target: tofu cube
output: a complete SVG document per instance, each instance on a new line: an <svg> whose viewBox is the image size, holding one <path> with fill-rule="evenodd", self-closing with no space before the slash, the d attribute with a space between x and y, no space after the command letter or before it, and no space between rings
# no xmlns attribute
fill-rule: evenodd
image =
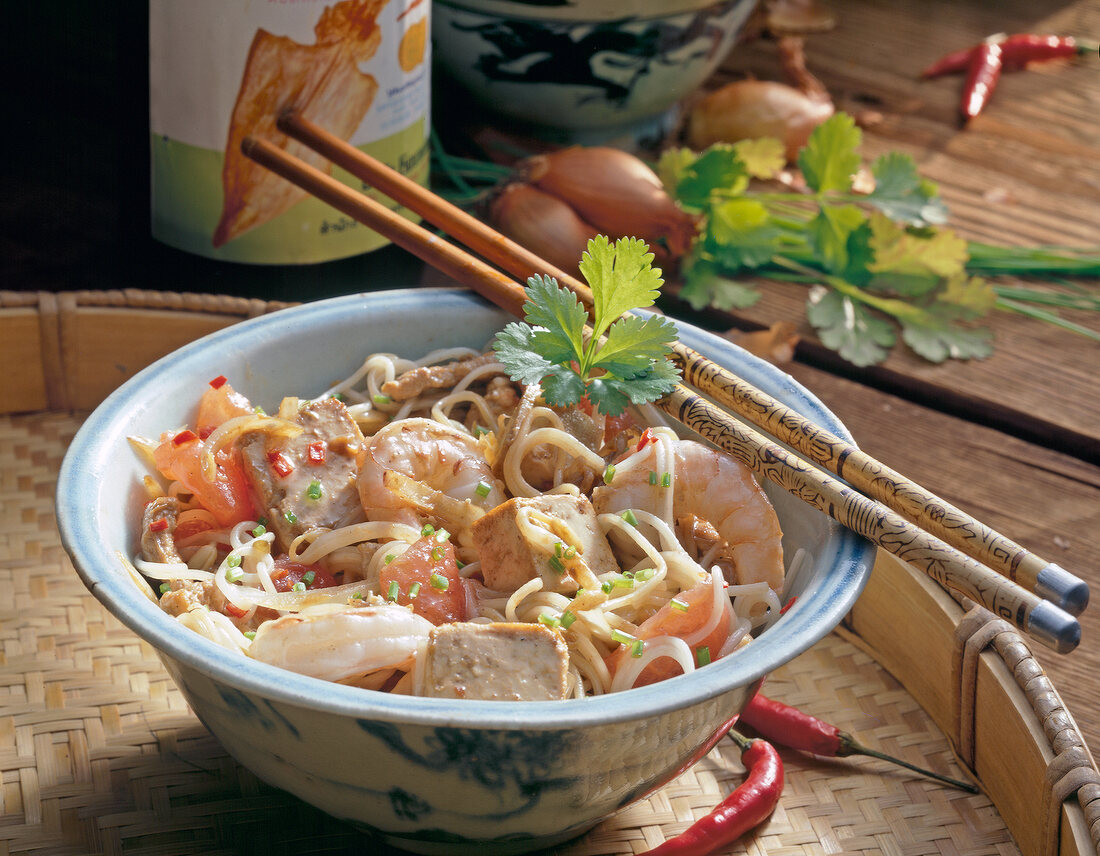
<svg viewBox="0 0 1100 856"><path fill-rule="evenodd" d="M424 671L420 686L422 695L436 698L520 701L564 699L567 685L568 649L560 634L540 624L512 623L487 624L459 622L437 626L431 631L427 651L422 666Z"/></svg>
<svg viewBox="0 0 1100 856"><path fill-rule="evenodd" d="M473 538L479 553L485 586L496 591L512 592L536 576L542 576L547 591L572 592L592 583L593 575L619 570L606 538L600 530L595 510L587 497L563 494L524 498L514 498L498 506L478 520L472 528ZM562 562L566 565L565 573L551 569L545 547L538 548L530 543L521 530L518 519L527 510L541 512L540 519L547 519L554 535L576 549L577 556L591 572L579 580L569 561Z"/></svg>

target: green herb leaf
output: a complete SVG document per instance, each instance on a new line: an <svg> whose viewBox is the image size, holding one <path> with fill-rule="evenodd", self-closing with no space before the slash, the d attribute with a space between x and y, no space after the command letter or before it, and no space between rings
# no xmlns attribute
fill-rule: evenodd
<svg viewBox="0 0 1100 856"><path fill-rule="evenodd" d="M715 206L710 213L708 239L705 247L722 266L731 271L741 268L756 268L770 262L779 250L783 232L773 221L765 205L757 200L741 197L724 202Z"/></svg>
<svg viewBox="0 0 1100 856"><path fill-rule="evenodd" d="M911 156L896 151L879 157L872 166L872 174L875 179L875 189L866 197L868 201L891 219L918 226L946 223L949 211L938 195L938 188L932 183L922 179Z"/></svg>
<svg viewBox="0 0 1100 856"><path fill-rule="evenodd" d="M663 283L660 270L651 267L653 257L644 241L636 238L621 238L612 245L605 236L599 235L589 241L587 251L583 254L579 268L593 292L594 304L593 331L598 339L615 320L630 310L649 307L656 301Z"/></svg>
<svg viewBox="0 0 1100 856"><path fill-rule="evenodd" d="M807 306L807 318L817 331L826 346L838 352L842 357L858 366L872 365L885 359L896 340L894 329L887 321L876 317L866 308L848 296L822 287L812 289Z"/></svg>
<svg viewBox="0 0 1100 856"><path fill-rule="evenodd" d="M707 204L712 193L719 188L728 193L741 193L747 187L749 175L735 147L731 145L713 145L684 169L675 191L676 197L683 205L695 208L702 208Z"/></svg>
<svg viewBox="0 0 1100 856"><path fill-rule="evenodd" d="M798 163L809 189L819 194L831 191L847 192L852 188L853 177L860 167L860 157L858 153L862 134L850 115L838 112L818 126L810 135L806 145L799 153Z"/></svg>
<svg viewBox="0 0 1100 856"><path fill-rule="evenodd" d="M902 319L902 340L919 355L933 362L942 362L949 358L961 359L982 358L988 357L992 352L992 333L989 329L964 328L929 314L925 324Z"/></svg>
<svg viewBox="0 0 1100 856"><path fill-rule="evenodd" d="M845 272L849 266L849 241L852 236L864 223L866 219L862 211L854 205L821 206L817 215L806 226L809 240L821 264L827 271L838 274Z"/></svg>
<svg viewBox="0 0 1100 856"><path fill-rule="evenodd" d="M747 173L755 178L768 180L776 177L786 165L785 144L778 139L768 137L742 140L733 145Z"/></svg>

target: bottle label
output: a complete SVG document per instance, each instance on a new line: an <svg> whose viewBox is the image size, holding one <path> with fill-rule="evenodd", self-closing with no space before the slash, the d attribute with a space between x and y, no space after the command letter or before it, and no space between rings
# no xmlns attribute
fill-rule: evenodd
<svg viewBox="0 0 1100 856"><path fill-rule="evenodd" d="M430 84L430 1L421 0L150 0L150 116L152 232L155 238L180 249L221 260L261 264L320 263L366 252L387 243L381 236L247 158L239 149L246 136L265 139L355 188L365 190L361 182L277 129L278 114L289 108L422 184L427 184ZM396 203L372 193L391 208Z"/></svg>

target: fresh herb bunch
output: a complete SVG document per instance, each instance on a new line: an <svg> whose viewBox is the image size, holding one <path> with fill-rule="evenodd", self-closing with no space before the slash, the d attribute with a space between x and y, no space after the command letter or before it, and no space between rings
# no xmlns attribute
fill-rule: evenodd
<svg viewBox="0 0 1100 856"><path fill-rule="evenodd" d="M811 284L806 315L825 345L858 366L882 362L896 343L899 327L904 343L929 361L987 357L992 351L992 333L977 323L994 308L1012 308L1098 339L1099 335L1050 313L1024 307L1023 301L1052 297L1038 292L1002 296L992 284L974 273L1012 272L1014 265L1028 272L1050 255L1063 273L1096 275L1096 259L1052 252L1037 260L1032 252L972 245L944 226L948 213L935 184L920 177L912 157L895 152L881 156L870 166L875 188L869 193L854 192L854 177L860 169L861 132L849 115L838 113L817 127L797 158L808 193L749 191L751 179L774 179L785 166L782 143L767 138L711 147L700 153L676 148L663 154L657 169L671 195L687 209L702 215L699 235L683 266L684 284L680 295L697 309L709 305L725 310L748 307L760 297L754 286L733 278L742 273Z"/></svg>
<svg viewBox="0 0 1100 856"><path fill-rule="evenodd" d="M558 285L555 279L538 275L529 278L526 290L525 322L511 322L497 335L493 348L512 379L525 384L541 384L543 398L551 405L572 406L587 398L603 415L620 415L628 405L650 402L672 391L679 379L679 370L667 359L668 345L679 337L674 323L657 314L646 317L625 314L654 304L663 283L660 270L652 267L653 256L644 242L635 238L622 238L612 244L604 235L590 240L579 267L593 294L592 331L586 331L587 313L574 294Z"/></svg>

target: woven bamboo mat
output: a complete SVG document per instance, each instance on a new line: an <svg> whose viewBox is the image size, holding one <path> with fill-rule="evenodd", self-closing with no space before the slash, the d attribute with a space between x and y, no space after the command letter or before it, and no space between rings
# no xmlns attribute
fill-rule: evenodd
<svg viewBox="0 0 1100 856"><path fill-rule="evenodd" d="M390 851L293 797L265 785L232 760L192 714L162 668L153 649L124 628L86 592L60 546L53 513L54 484L63 453L80 423L77 417L57 413L0 417L0 636L0 856L8 854L346 854ZM771 820L728 852L769 856L829 854L1015 854L1019 852L989 799L950 789L874 759L821 759L784 751L787 780L781 803ZM864 652L832 635L768 679L768 694L802 707L855 734L863 743L948 775L964 778L945 737L906 691ZM734 744L727 741L674 782L555 852L555 856L638 853L679 832L739 784L743 773Z"/></svg>

